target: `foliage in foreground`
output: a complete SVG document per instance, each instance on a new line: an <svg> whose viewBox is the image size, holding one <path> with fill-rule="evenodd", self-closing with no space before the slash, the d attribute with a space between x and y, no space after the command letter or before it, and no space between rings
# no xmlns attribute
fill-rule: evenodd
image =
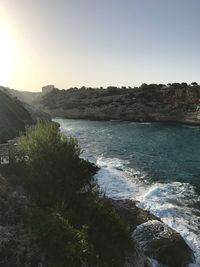
<svg viewBox="0 0 200 267"><path fill-rule="evenodd" d="M133 244L127 228L121 221L111 206L100 199L96 184L93 177L97 170L96 166L80 158L81 150L76 139L71 137L64 136L60 133L57 125L53 123L40 124L28 129L26 134L19 138L19 150L22 156L23 156L18 164L18 169L22 178L22 183L33 205L31 214L30 224L34 238L40 247L45 256L45 260L48 266L52 267L79 266L86 264L89 266L122 266L126 253L133 250Z"/></svg>

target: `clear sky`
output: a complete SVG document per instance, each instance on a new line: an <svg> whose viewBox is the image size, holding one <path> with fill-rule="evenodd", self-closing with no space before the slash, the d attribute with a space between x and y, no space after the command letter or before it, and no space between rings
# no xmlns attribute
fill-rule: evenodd
<svg viewBox="0 0 200 267"><path fill-rule="evenodd" d="M0 0L0 85L22 90L38 91L43 85L52 84L59 88L64 88L86 86L98 87L111 85L124 86L135 86L143 83L194 82L200 83L200 0Z"/></svg>

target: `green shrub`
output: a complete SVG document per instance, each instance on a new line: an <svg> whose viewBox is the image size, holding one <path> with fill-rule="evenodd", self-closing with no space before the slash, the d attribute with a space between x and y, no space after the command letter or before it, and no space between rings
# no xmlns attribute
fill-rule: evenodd
<svg viewBox="0 0 200 267"><path fill-rule="evenodd" d="M22 174L24 186L37 204L42 207L51 207L58 203L64 203L69 206L71 202L73 202L74 198L86 188L91 189L93 182L93 175L96 171L96 167L90 163L84 160L79 158L81 150L76 139L74 138L61 135L56 124L52 123L46 123L44 124L40 123L33 127L27 129L26 135L20 136L18 144L18 148L20 152L24 156L21 162L23 174Z"/></svg>
<svg viewBox="0 0 200 267"><path fill-rule="evenodd" d="M69 221L62 216L59 212L53 209L49 209L45 211L36 207L33 212L32 226L33 232L38 243L42 249L45 253L45 259L49 266L55 267L74 266L81 266L83 263L88 261L90 255L92 250L91 250L87 240L87 228L83 227L80 229L76 229L71 225Z"/></svg>
<svg viewBox="0 0 200 267"><path fill-rule="evenodd" d="M123 266L123 263L126 253L133 250L133 245L132 241L130 237L129 229L124 225L115 211L109 204L99 199L94 200L96 201L89 202L85 209L87 209L86 217L79 210L79 214L83 217L78 219L88 226L88 237L89 241L94 247L98 255L100 266ZM85 220L81 219L85 217Z"/></svg>
<svg viewBox="0 0 200 267"><path fill-rule="evenodd" d="M126 253L133 251L133 244L129 232L127 228L116 214L113 208L100 199L96 184L93 177L97 170L96 166L80 158L81 150L75 138L63 136L59 131L58 126L53 123L49 123L43 124L39 123L34 127L28 129L25 135L20 137L18 141L19 150L22 156L21 161L17 164L21 174L22 182L27 193L35 207L32 211L32 218L30 224L33 234L44 255L48 266L56 267L79 266L86 262L90 266L103 266L107 267L116 266L122 266Z"/></svg>

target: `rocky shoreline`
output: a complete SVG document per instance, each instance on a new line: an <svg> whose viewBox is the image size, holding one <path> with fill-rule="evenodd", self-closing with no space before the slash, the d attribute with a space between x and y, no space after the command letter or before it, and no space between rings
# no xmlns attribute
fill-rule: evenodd
<svg viewBox="0 0 200 267"><path fill-rule="evenodd" d="M84 120L99 121L125 121L143 123L147 122L151 123L155 122L173 124L182 124L194 126L200 126L200 115L198 112L194 113L181 114L179 117L175 115L163 115L159 113L155 114L149 114L149 116L145 116L143 113L138 116L137 117L134 113L129 116L125 116L117 115L117 110L115 114L116 115L106 115L105 116L104 111L94 110L93 114L89 111L88 110L84 111L82 111L78 109L68 110L56 109L52 110L40 107L40 109L42 109L53 118L76 119Z"/></svg>
<svg viewBox="0 0 200 267"><path fill-rule="evenodd" d="M54 89L53 91L42 96L36 103L40 108L48 113L53 117L58 117L74 119L105 120L116 120L142 122L172 122L196 125L200 125L200 85L188 85L184 83L180 84L175 83L170 85L156 85L158 84L143 85L139 87L122 89L122 88L109 87L105 89L86 88L63 90Z"/></svg>
<svg viewBox="0 0 200 267"><path fill-rule="evenodd" d="M194 261L194 255L192 250L186 243L179 233L172 229L164 223L157 217L149 212L137 207L137 201L129 200L130 199L121 200L107 199L104 201L109 201L115 209L118 214L124 223L128 224L132 233L132 237L140 253L138 253L138 261L141 261L141 258L143 258L143 266L152 266L151 263L153 259L164 266L177 267L185 267ZM138 265L130 265L133 266L140 266Z"/></svg>

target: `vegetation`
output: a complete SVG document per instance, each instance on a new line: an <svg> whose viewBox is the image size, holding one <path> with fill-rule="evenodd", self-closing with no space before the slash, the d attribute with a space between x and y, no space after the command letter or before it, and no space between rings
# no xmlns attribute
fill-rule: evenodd
<svg viewBox="0 0 200 267"><path fill-rule="evenodd" d="M89 88L83 87L79 89L73 88L66 90L61 90L55 89L51 92L44 95L38 100L38 104L42 106L45 110L55 117L77 118L82 119L107 120L114 119L136 121L172 121L187 122L187 120L191 123L192 120L199 123L195 112L199 110L200 85L195 82L188 84L185 82L180 83L160 84L145 84L145 83L138 87L121 87L110 86L106 88ZM188 113L193 113L193 119L187 117Z"/></svg>
<svg viewBox="0 0 200 267"><path fill-rule="evenodd" d="M21 181L32 204L30 223L32 233L44 256L46 264L53 267L78 266L85 264L89 266L123 266L123 264L126 254L134 249L128 228L122 222L114 210L107 202L100 198L96 183L94 179L94 175L97 170L96 166L80 158L81 150L77 141L75 138L63 136L59 131L58 126L53 123L47 123L43 124L39 123L34 127L27 129L26 134L20 137L18 141L19 145L19 150L22 156L17 168L22 179Z"/></svg>

